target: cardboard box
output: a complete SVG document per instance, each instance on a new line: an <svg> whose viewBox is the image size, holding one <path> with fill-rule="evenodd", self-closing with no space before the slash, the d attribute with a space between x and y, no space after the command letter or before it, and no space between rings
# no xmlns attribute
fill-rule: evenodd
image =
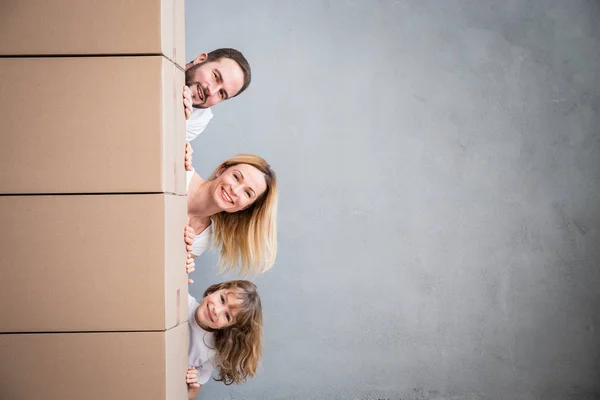
<svg viewBox="0 0 600 400"><path fill-rule="evenodd" d="M185 272L186 253L183 235L186 220L186 197L160 194L142 195L96 195L0 196L0 225L2 232L0 260L0 308L0 332L71 332L94 331L157 331L171 328L187 320L187 276Z"/></svg>
<svg viewBox="0 0 600 400"><path fill-rule="evenodd" d="M188 330L186 323L165 332L76 333L40 334L14 334L0 335L0 399L15 400L40 398L50 400L104 400L111 399L178 400L187 399L185 377L187 368Z"/></svg>
<svg viewBox="0 0 600 400"><path fill-rule="evenodd" d="M184 0L55 0L50 2L39 0L3 0L0 15L0 55L158 55L162 54L173 61L181 67L185 67L185 33Z"/></svg>
<svg viewBox="0 0 600 400"><path fill-rule="evenodd" d="M159 192L185 194L184 150L185 146L185 118L182 101L183 73L164 57L9 58L0 59L0 118L2 122L2 145L0 149L0 194L58 193L154 193Z"/></svg>

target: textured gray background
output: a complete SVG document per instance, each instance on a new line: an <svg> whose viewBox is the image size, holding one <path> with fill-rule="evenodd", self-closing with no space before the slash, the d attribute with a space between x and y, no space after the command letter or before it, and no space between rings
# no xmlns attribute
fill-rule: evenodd
<svg viewBox="0 0 600 400"><path fill-rule="evenodd" d="M246 94L213 108L215 116L205 133L194 142L194 167L205 176L222 160L240 151L263 155L277 171L280 183L279 252L275 268L256 279L262 295L265 315L265 357L259 376L240 387L213 382L204 386L199 399L528 399L600 399L600 272L598 266L600 259L600 1L376 1L372 0L322 1L277 0L199 1L186 1L187 60L203 51L225 46L241 49L252 63L253 81ZM208 284L230 277L216 276L215 254L199 259L192 293L199 295Z"/></svg>

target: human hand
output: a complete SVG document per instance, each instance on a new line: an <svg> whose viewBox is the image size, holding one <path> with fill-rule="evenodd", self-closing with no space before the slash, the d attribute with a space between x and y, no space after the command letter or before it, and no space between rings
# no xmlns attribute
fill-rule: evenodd
<svg viewBox="0 0 600 400"><path fill-rule="evenodd" d="M192 272L195 271L195 261L193 255L190 253L187 254L186 265L186 272L188 275ZM194 282L192 279L188 278L188 284L192 284Z"/></svg>
<svg viewBox="0 0 600 400"><path fill-rule="evenodd" d="M190 143L186 141L185 150L185 155L184 160L185 170L188 171L193 171L192 162L192 158L193 150Z"/></svg>
<svg viewBox="0 0 600 400"><path fill-rule="evenodd" d="M194 257L192 253L192 245L195 237L195 233L192 227L187 224L184 229L184 239L186 246L187 257L186 260L186 274L189 274L195 270L195 262ZM193 280L188 278L188 284L192 284Z"/></svg>
<svg viewBox="0 0 600 400"><path fill-rule="evenodd" d="M192 95L191 90L188 86L184 86L182 93L183 98L183 102L186 120L190 118L193 109L192 106Z"/></svg>
<svg viewBox="0 0 600 400"><path fill-rule="evenodd" d="M186 225L184 228L184 241L186 245L186 251L187 253L191 253L193 248L192 247L194 240L195 236L196 236L194 231L192 227L190 225Z"/></svg>
<svg viewBox="0 0 600 400"><path fill-rule="evenodd" d="M201 385L198 382L198 372L195 367L191 366L189 366L187 371L186 374L186 382L189 388L200 388Z"/></svg>

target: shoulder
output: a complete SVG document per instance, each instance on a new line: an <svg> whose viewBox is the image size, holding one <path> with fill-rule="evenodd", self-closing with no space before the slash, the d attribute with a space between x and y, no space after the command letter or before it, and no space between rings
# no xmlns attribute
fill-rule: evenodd
<svg viewBox="0 0 600 400"><path fill-rule="evenodd" d="M199 303L196 299L188 293L188 307L191 309L193 306L194 308L199 305Z"/></svg>
<svg viewBox="0 0 600 400"><path fill-rule="evenodd" d="M214 357L216 353L215 346L215 336L213 332L204 331L206 332L204 336L204 342L213 352L212 357Z"/></svg>
<svg viewBox="0 0 600 400"><path fill-rule="evenodd" d="M190 184L193 178L193 176L195 172L193 170L191 171L186 171L186 189L188 189L189 191Z"/></svg>
<svg viewBox="0 0 600 400"><path fill-rule="evenodd" d="M195 139L199 134L201 134L209 123L213 116L213 114L210 108L206 109L193 108L190 118L186 122L186 140L191 141Z"/></svg>
<svg viewBox="0 0 600 400"><path fill-rule="evenodd" d="M192 246L192 252L195 256L199 256L203 253L210 248L212 239L213 232L212 225L212 220L211 224L199 234L195 236Z"/></svg>
<svg viewBox="0 0 600 400"><path fill-rule="evenodd" d="M197 365L200 365L215 359L217 353L215 345L215 341L214 334L205 330L192 321L188 323L192 324L189 353L198 356L198 360Z"/></svg>
<svg viewBox="0 0 600 400"><path fill-rule="evenodd" d="M195 170L191 170L193 171L186 171L186 183L187 193L190 194L194 194L198 191L205 181Z"/></svg>
<svg viewBox="0 0 600 400"><path fill-rule="evenodd" d="M204 121L208 122L213 116L212 110L209 108L204 109L198 108L194 108L192 111L189 121Z"/></svg>

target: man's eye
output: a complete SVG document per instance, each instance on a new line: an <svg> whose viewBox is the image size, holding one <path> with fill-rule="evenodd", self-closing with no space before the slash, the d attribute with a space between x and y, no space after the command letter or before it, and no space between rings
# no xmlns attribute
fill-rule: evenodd
<svg viewBox="0 0 600 400"><path fill-rule="evenodd" d="M221 91L220 94L222 100L223 100L227 97L226 96L224 91Z"/></svg>

